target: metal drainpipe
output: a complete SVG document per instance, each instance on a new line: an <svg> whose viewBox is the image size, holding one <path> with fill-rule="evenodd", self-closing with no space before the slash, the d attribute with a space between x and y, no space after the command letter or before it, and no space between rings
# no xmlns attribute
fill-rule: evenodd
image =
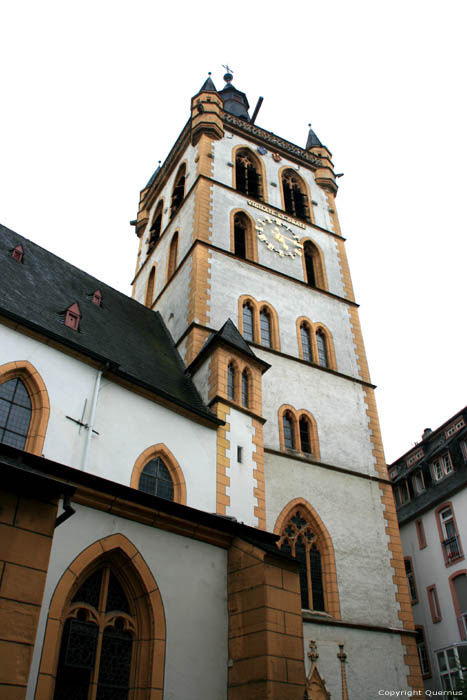
<svg viewBox="0 0 467 700"><path fill-rule="evenodd" d="M97 403L99 389L100 389L101 378L104 370L98 370L96 378L89 422L86 426L88 433L86 437L86 441L83 456L81 470L86 471L88 462L90 447L92 436Z"/></svg>

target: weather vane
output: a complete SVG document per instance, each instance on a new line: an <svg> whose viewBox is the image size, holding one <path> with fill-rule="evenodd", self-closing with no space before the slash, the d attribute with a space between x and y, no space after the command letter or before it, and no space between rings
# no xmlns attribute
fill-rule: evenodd
<svg viewBox="0 0 467 700"><path fill-rule="evenodd" d="M227 65L222 64L222 67L226 69L225 70L229 73L232 73L232 75L234 71Z"/></svg>

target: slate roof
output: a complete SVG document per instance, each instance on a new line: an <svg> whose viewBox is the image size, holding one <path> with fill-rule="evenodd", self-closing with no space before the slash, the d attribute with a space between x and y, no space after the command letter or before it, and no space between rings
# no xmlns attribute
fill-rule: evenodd
<svg viewBox="0 0 467 700"><path fill-rule="evenodd" d="M200 92L203 91L210 91L217 92L216 88L211 78L209 77L208 77L201 87Z"/></svg>
<svg viewBox="0 0 467 700"><path fill-rule="evenodd" d="M308 150L313 147L318 146L316 147L321 147L322 145L320 141L313 130L312 131L311 126L309 129L306 146L305 145L305 150Z"/></svg>
<svg viewBox="0 0 467 700"><path fill-rule="evenodd" d="M0 313L18 322L103 363L110 362L110 371L119 376L181 406L216 425L220 422L203 403L183 364L160 314L149 309L0 224ZM64 325L65 311L77 301L82 315L78 332ZM23 262L17 262L11 256L11 250L21 244L24 250ZM98 288L102 295L102 307L94 304L91 297Z"/></svg>
<svg viewBox="0 0 467 700"><path fill-rule="evenodd" d="M210 335L201 350L188 368L190 372L199 365L202 360L217 344L222 343L226 344L232 347L253 359L258 364L262 366L263 372L270 368L270 365L258 357L254 353L237 328L230 318L224 324L220 330Z"/></svg>

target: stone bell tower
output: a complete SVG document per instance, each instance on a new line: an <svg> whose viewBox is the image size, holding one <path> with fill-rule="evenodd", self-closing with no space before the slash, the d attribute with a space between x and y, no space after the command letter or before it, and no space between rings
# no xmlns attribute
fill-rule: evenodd
<svg viewBox="0 0 467 700"><path fill-rule="evenodd" d="M226 72L224 89L218 91L210 76L192 99L190 116L174 146L141 193L136 229L140 241L133 298L160 312L185 363L206 403L224 420L217 439L217 512L279 534L279 547L300 561L304 643L315 642L319 651L319 673L334 698L341 694L339 645L345 645L349 697L374 698L380 689L422 688L408 591L391 486L387 475L374 394L367 363L341 228L336 210L337 187L331 153L310 127L304 149L256 125L246 95L234 86L232 72Z"/></svg>

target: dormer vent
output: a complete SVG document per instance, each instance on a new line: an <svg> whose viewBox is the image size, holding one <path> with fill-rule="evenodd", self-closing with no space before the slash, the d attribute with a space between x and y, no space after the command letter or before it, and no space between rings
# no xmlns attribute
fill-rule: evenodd
<svg viewBox="0 0 467 700"><path fill-rule="evenodd" d="M76 331L80 330L79 329L79 325L81 317L81 313L77 301L65 310L65 316L64 325Z"/></svg>
<svg viewBox="0 0 467 700"><path fill-rule="evenodd" d="M11 256L14 260L18 262L22 262L23 260L24 251L22 245L18 244L15 248L13 248L11 252Z"/></svg>
<svg viewBox="0 0 467 700"><path fill-rule="evenodd" d="M98 288L97 290L95 290L92 296L92 301L95 305L100 306L102 305L102 294Z"/></svg>

